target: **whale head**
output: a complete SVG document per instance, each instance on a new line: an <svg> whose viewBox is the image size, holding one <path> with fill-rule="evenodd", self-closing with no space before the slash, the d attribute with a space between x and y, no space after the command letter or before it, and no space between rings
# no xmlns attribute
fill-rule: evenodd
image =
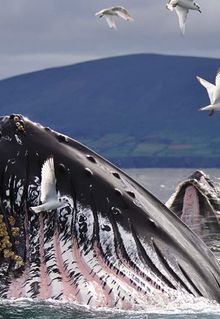
<svg viewBox="0 0 220 319"><path fill-rule="evenodd" d="M171 211L154 196L121 170L85 146L75 140L35 123L20 115L13 115L0 117L0 294L1 298L17 298L24 297L38 299L52 298L65 301L66 300L89 306L126 309L144 309L153 298L155 302L161 302L162 297L167 301L183 295L195 297L204 297L220 301L220 276L219 265L214 256L202 241ZM55 172L58 191L71 199L72 204L47 212L34 213L30 208L40 204L41 166L53 154Z"/></svg>

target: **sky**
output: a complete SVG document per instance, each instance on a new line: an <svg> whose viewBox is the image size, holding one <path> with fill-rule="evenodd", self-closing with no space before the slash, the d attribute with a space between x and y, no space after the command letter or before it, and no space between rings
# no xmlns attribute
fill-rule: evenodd
<svg viewBox="0 0 220 319"><path fill-rule="evenodd" d="M192 11L188 14L185 37L181 35L176 14L166 9L166 0L0 0L0 79L37 70L76 63L106 57L137 53L151 53L210 57L220 57L220 0L198 0L202 13ZM121 5L127 8L134 18L133 22L127 22L117 18L118 31L109 29L104 19L100 19L94 15L97 11L114 5Z"/></svg>

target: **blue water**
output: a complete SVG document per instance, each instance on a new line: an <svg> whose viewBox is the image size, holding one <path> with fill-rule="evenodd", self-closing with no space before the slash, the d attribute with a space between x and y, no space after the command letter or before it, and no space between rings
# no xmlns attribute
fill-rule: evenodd
<svg viewBox="0 0 220 319"><path fill-rule="evenodd" d="M184 319L186 318L195 319L199 318L204 319L213 319L220 318L220 305L204 302L200 300L184 305L181 302L176 305L161 305L161 309L148 309L144 312L133 312L95 311L90 309L80 308L70 304L64 304L53 302L36 302L25 300L13 302L0 301L0 319L8 319L21 318L34 319L38 318L43 319L85 319L89 318L128 319ZM166 202L179 183L187 178L193 171L193 169L129 169L131 170L126 170L129 175L133 177L154 194L161 199L161 201ZM208 170L204 170L215 182L219 182L218 177L220 177L220 169L210 169ZM215 237L215 241L219 239ZM220 240L218 244L220 245Z"/></svg>
<svg viewBox="0 0 220 319"><path fill-rule="evenodd" d="M209 308L209 310L204 309L196 310L191 308L187 310L181 311L177 309L172 311L162 310L155 312L131 312L97 311L93 311L86 309L79 309L69 304L63 305L52 303L45 302L43 303L36 303L29 301L18 301L20 302L6 303L0 305L0 319L18 319L22 318L35 319L37 318L42 319L85 319L89 318L104 319L175 319L173 318L182 319L188 318L193 319L213 319L220 318L220 306L215 306Z"/></svg>

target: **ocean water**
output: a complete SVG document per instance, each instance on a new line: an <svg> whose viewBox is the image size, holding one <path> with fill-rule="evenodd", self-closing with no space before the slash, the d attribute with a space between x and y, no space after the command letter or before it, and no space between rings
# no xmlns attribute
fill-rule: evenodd
<svg viewBox="0 0 220 319"><path fill-rule="evenodd" d="M198 299L186 303L182 300L170 305L162 304L161 307L155 309L151 308L141 312L121 311L94 310L87 308L81 308L69 303L62 303L54 301L38 302L34 302L30 300L8 301L0 301L0 319L12 319L16 318L38 319L36 318L45 319L82 319L93 318L102 319L100 318L113 319L183 319L187 318L194 319L215 319L220 318L220 305L213 302L208 302L202 299ZM173 192L178 184L188 178L188 176L195 170L191 169L129 169L125 171L146 188L159 198L162 202L166 202ZM204 172L210 176L216 183L220 182L220 169L205 169ZM219 238L215 236L215 242Z"/></svg>
<svg viewBox="0 0 220 319"><path fill-rule="evenodd" d="M129 176L133 178L137 181L157 197L163 202L166 202L174 191L178 184L187 179L196 169L186 168L188 169L180 168L176 169L170 168L165 168L160 169L156 168L152 169L143 168L145 169L129 169L125 170ZM216 183L220 183L220 169L216 169L212 168L213 169L198 169L203 171L207 175Z"/></svg>

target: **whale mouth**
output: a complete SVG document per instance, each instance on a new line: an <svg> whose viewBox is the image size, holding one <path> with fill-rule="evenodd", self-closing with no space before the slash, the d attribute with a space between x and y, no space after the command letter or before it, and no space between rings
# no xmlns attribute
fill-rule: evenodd
<svg viewBox="0 0 220 319"><path fill-rule="evenodd" d="M78 304L96 307L103 307L125 309L146 309L146 303L172 300L181 295L202 296L220 301L219 285L220 281L219 266L215 258L202 241L183 224L173 213L151 194L123 172L91 150L76 141L15 114L0 118L0 128L1 132L0 147L1 154L0 159L0 298L22 298L46 299L51 298L64 301L73 301ZM40 204L42 165L53 155L57 192L72 199L66 207L38 213L34 213L30 208Z"/></svg>
<svg viewBox="0 0 220 319"><path fill-rule="evenodd" d="M183 182L177 187L175 192L167 202L167 206L180 218L195 232L204 239L209 234L218 233L220 229L220 213L220 203L219 199L220 191L204 172L200 171L195 171L187 180Z"/></svg>

